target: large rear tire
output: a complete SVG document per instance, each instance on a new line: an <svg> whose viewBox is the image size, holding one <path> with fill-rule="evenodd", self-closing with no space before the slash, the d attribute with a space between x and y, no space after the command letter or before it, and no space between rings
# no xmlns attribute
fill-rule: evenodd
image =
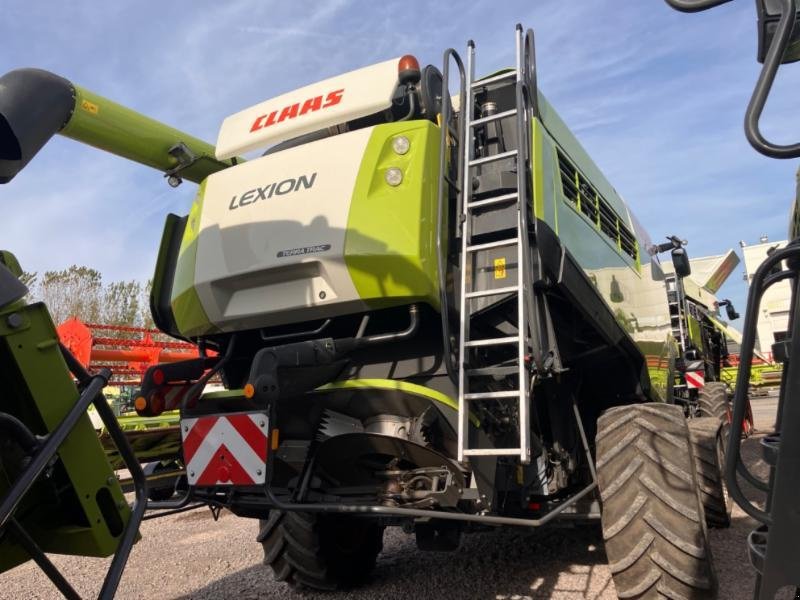
<svg viewBox="0 0 800 600"><path fill-rule="evenodd" d="M272 510L268 519L260 521L258 540L262 544L264 552L264 564L271 567L276 580L284 581L293 586L322 590L332 590L351 587L363 582L373 570L383 544L383 526L371 519L342 515L326 515L314 513L284 512Z"/></svg>
<svg viewBox="0 0 800 600"><path fill-rule="evenodd" d="M729 527L731 523L732 500L728 493L724 478L725 434L726 428L720 424L716 417L705 417L689 420L689 426L698 484L705 513L706 522L709 527L724 528Z"/></svg>
<svg viewBox="0 0 800 600"><path fill-rule="evenodd" d="M730 403L728 399L727 386L721 382L708 382L700 391L698 395L697 406L697 412L699 417L715 417L725 424L727 429L730 422Z"/></svg>
<svg viewBox="0 0 800 600"><path fill-rule="evenodd" d="M664 404L642 404L612 408L604 412L599 419L596 441L598 478L603 505L602 524L607 556L619 598L682 598L703 599L716 597L716 581L703 510L698 489L688 428L681 407Z"/></svg>

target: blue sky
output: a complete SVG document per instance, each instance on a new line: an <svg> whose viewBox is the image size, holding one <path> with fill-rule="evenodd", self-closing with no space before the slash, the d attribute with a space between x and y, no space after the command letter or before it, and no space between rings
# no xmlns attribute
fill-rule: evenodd
<svg viewBox="0 0 800 600"><path fill-rule="evenodd" d="M536 29L540 87L656 240L674 232L688 239L690 256L717 254L763 235L784 240L797 163L763 158L749 147L742 134L742 115L758 72L753 1L740 0L706 13L687 15L674 12L661 0L529 0L498 3L323 1L317 2L235 2L23 3L2 0L0 72L27 66L46 68L94 91L213 143L223 117L260 101L320 79L409 52L438 66L446 46L463 51L468 38L476 40L478 74L513 64L513 27L517 21ZM195 188L190 182L173 191L158 173L57 136L12 183L1 187L3 247L14 250L27 270L60 269L75 263L99 268L106 280L150 277L165 212L186 213ZM793 96L800 72L790 65L784 69L765 113L764 132L779 142L793 142L800 132ZM743 312L745 293L740 266L722 290Z"/></svg>

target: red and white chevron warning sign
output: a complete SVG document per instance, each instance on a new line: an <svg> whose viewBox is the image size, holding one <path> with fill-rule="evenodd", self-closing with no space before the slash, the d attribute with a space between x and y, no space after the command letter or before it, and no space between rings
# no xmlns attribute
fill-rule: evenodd
<svg viewBox="0 0 800 600"><path fill-rule="evenodd" d="M268 440L268 418L266 414L249 412L181 419L181 428L188 483L192 486L237 485L253 485L265 483Z"/></svg>
<svg viewBox="0 0 800 600"><path fill-rule="evenodd" d="M687 387L691 389L696 389L704 387L704 371L686 371L684 375L685 377Z"/></svg>

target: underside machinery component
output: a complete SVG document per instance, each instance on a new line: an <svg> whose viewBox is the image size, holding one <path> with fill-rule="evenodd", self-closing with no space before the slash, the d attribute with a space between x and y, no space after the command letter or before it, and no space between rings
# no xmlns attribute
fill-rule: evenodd
<svg viewBox="0 0 800 600"><path fill-rule="evenodd" d="M617 595L622 598L716 598L716 582L702 505L700 501L687 422L680 407L666 404L644 404L610 409L599 418L597 441L597 469L603 505L603 536Z"/></svg>

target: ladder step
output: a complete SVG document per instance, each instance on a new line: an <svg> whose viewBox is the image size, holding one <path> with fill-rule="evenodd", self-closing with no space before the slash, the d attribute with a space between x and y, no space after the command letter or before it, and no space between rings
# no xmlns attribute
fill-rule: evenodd
<svg viewBox="0 0 800 600"><path fill-rule="evenodd" d="M517 109L516 108L498 113L477 119L471 122L470 125L474 127L480 125L515 115L517 113Z"/></svg>
<svg viewBox="0 0 800 600"><path fill-rule="evenodd" d="M488 449L465 449L463 452L464 456L495 456L518 455L521 453L520 448L492 448Z"/></svg>
<svg viewBox="0 0 800 600"><path fill-rule="evenodd" d="M511 344L519 342L519 336L508 336L510 337L491 338L476 340L469 340L464 342L464 347L479 347L497 345Z"/></svg>
<svg viewBox="0 0 800 600"><path fill-rule="evenodd" d="M517 148L512 150L508 151L489 156L471 160L469 164L470 167L479 165L491 162L503 160L509 158L516 157L518 153Z"/></svg>
<svg viewBox="0 0 800 600"><path fill-rule="evenodd" d="M482 87L488 84L509 79L516 79L517 74L515 70L513 70L497 75L480 80L472 83L471 87L474 89Z"/></svg>
<svg viewBox="0 0 800 600"><path fill-rule="evenodd" d="M470 377L489 376L501 376L518 374L520 370L518 366L501 366L497 367L484 367L472 369L466 369L465 372L466 376Z"/></svg>
<svg viewBox="0 0 800 600"><path fill-rule="evenodd" d="M516 398L520 397L520 390L510 390L508 391L482 392L478 393L464 393L464 400L486 400L493 399Z"/></svg>
<svg viewBox="0 0 800 600"><path fill-rule="evenodd" d="M467 209L473 209L480 208L509 201L510 200L516 200L518 196L517 192L511 193L476 201L471 202L467 204Z"/></svg>
<svg viewBox="0 0 800 600"><path fill-rule="evenodd" d="M518 243L518 238L507 238L507 239L490 242L468 246L466 248L466 252L476 252L482 250L490 249L500 247L515 245Z"/></svg>
<svg viewBox="0 0 800 600"><path fill-rule="evenodd" d="M466 298L476 298L509 293L514 293L518 292L518 287L514 286L508 286L506 287L469 292L468 291L465 295Z"/></svg>

